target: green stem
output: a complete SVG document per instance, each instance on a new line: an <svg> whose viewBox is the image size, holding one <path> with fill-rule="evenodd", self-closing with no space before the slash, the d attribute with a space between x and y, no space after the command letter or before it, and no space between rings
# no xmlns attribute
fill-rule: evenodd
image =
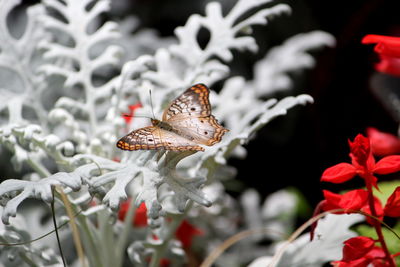
<svg viewBox="0 0 400 267"><path fill-rule="evenodd" d="M50 176L51 174L44 166L44 165L37 161L32 158L33 157L28 156L27 162L28 164L35 172L39 174L41 178L44 178Z"/></svg>
<svg viewBox="0 0 400 267"><path fill-rule="evenodd" d="M387 247L383 234L381 225L378 221L374 220L373 221L373 225L377 234L379 243L381 244L382 249L384 252L387 263L389 263L389 267L396 267L395 263ZM371 211L371 215L375 217L379 217L375 208L374 198L371 180L375 178L371 175L368 175L365 180L368 193L368 198L369 206Z"/></svg>

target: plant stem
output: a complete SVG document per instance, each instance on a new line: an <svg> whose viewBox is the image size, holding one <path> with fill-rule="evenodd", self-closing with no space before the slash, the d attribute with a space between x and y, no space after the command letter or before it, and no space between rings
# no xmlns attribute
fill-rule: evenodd
<svg viewBox="0 0 400 267"><path fill-rule="evenodd" d="M77 225L73 213L74 215L73 210L71 206L71 204L68 198L60 187L56 186L57 193L60 195L62 201L63 201L68 217L69 217L72 234L73 238L76 248L77 254L79 258L82 267L87 267L87 266L84 253L82 244Z"/></svg>
<svg viewBox="0 0 400 267"><path fill-rule="evenodd" d="M67 266L60 241L59 233L58 232L58 228L55 216L55 211L54 202L55 204L54 196L54 192L55 188L53 186L52 189L52 198L53 198L51 202L52 217L55 230L57 242L60 253L61 258L63 263L63 266L66 267Z"/></svg>
<svg viewBox="0 0 400 267"><path fill-rule="evenodd" d="M396 267L396 266L392 257L387 247L383 234L381 225L378 221L374 220L373 221L373 225L377 234L379 243L381 244L382 249L385 253L385 257L390 267ZM371 215L375 217L379 217L376 211L375 207L373 191L371 181L371 180L375 178L371 175L365 179L368 193L368 200L371 213Z"/></svg>

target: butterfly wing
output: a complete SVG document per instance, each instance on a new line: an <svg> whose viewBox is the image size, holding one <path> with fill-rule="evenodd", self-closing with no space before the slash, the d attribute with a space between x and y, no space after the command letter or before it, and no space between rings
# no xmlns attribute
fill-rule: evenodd
<svg viewBox="0 0 400 267"><path fill-rule="evenodd" d="M117 143L117 147L123 150L155 150L159 149L161 150L184 151L190 150L193 151L204 151L204 148L189 140L172 132L161 129L153 126L149 126L135 130L120 139Z"/></svg>
<svg viewBox="0 0 400 267"><path fill-rule="evenodd" d="M210 146L221 141L222 137L228 130L221 126L211 113L211 106L209 102L209 88L203 84L197 84L187 89L182 95L181 95L175 99L165 111L163 115L163 121L165 121L173 128L173 132L197 143Z"/></svg>
<svg viewBox="0 0 400 267"><path fill-rule="evenodd" d="M220 125L213 115L205 117L180 118L180 116L174 117L174 119L167 122L172 126L174 132L181 136L182 136L199 144L203 144L209 146L211 146L221 141L223 135L229 130Z"/></svg>
<svg viewBox="0 0 400 267"><path fill-rule="evenodd" d="M202 84L196 84L189 88L172 102L168 108L164 111L162 119L164 121L168 121L172 119L177 116L181 117L183 115L189 117L193 116L200 117L198 116L205 117L211 115L211 106L209 102L209 94L210 90L206 85Z"/></svg>

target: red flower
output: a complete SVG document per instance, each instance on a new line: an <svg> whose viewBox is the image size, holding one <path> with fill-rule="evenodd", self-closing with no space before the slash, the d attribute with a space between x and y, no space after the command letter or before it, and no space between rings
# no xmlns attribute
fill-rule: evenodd
<svg viewBox="0 0 400 267"><path fill-rule="evenodd" d="M395 190L392 194L387 201L387 202L384 209L384 213L386 216L395 217L400 217L400 186L395 189Z"/></svg>
<svg viewBox="0 0 400 267"><path fill-rule="evenodd" d="M191 247L192 242L193 238L197 235L204 235L203 231L190 224L187 220L183 220L177 229L175 233L176 238L182 243L182 248L187 248ZM135 210L134 222L133 220L132 225L138 227L147 227L147 208L144 202ZM128 199L120 204L120 208L118 214L118 219L122 221L124 220L129 209L129 205L132 200ZM159 238L154 235L153 238L157 240ZM167 220L168 222L168 217Z"/></svg>
<svg viewBox="0 0 400 267"><path fill-rule="evenodd" d="M345 246L343 249L343 259L340 261L333 262L333 265L339 267L365 267L369 266L380 267L386 267L391 266L384 260L385 254L381 248L376 246L370 247L371 242L370 238L364 237L355 237L358 238L363 238L356 241L352 241L350 245L346 247L346 242L350 240L345 241ZM345 259L345 250L347 250L346 253L355 253L347 259ZM359 252L355 245L358 243L360 251ZM358 258L357 257L364 253L362 257ZM353 260L349 260L352 258L356 258Z"/></svg>
<svg viewBox="0 0 400 267"><path fill-rule="evenodd" d="M175 233L175 237L181 242L183 248L190 248L192 243L193 238L197 235L204 235L203 231L195 227L186 220L183 220L177 229ZM158 236L154 235L153 234L153 239L158 240Z"/></svg>
<svg viewBox="0 0 400 267"><path fill-rule="evenodd" d="M159 266L163 267L167 267L170 266L171 262L169 259L163 258L160 260Z"/></svg>
<svg viewBox="0 0 400 267"><path fill-rule="evenodd" d="M183 220L182 222L176 231L175 235L178 240L182 243L182 248L187 248L191 247L192 242L193 238L197 235L203 235L204 233L203 231L195 227L186 220Z"/></svg>
<svg viewBox="0 0 400 267"><path fill-rule="evenodd" d="M323 190L324 197L325 199L319 203L314 211L313 217L319 214L323 211L328 211L338 209L344 209L346 213L350 213L355 211L359 211L368 204L368 191L361 189L353 190L346 193L342 195L333 193L327 190ZM314 232L317 226L318 222L316 220L311 226L310 236L310 240L313 240L314 236ZM337 212L339 214L343 212Z"/></svg>
<svg viewBox="0 0 400 267"><path fill-rule="evenodd" d="M366 182L371 184L376 187L377 178L373 174L388 174L400 171L400 155L387 156L383 158L378 162L376 164L371 152L369 139L360 134L356 136L353 142L349 141L350 151L350 156L352 160L352 164L346 163L340 163L325 170L321 177L321 181L336 183L341 183L349 180L358 175L366 180Z"/></svg>
<svg viewBox="0 0 400 267"><path fill-rule="evenodd" d="M368 196L368 191L361 189L356 189L358 190L353 190L346 193L342 195L333 193L327 190L323 190L323 192L325 199L322 203L322 209L326 211L336 209L342 209L349 210L349 212L356 210L359 210L367 204Z"/></svg>
<svg viewBox="0 0 400 267"><path fill-rule="evenodd" d="M376 214L376 216L379 220L383 220L384 214L383 208L381 203L379 199L375 197L374 198L374 206ZM362 211L368 214L372 214L369 204L366 204L365 206L361 208L361 212ZM366 220L369 224L374 225L374 223L375 219L371 217L367 216L366 215Z"/></svg>
<svg viewBox="0 0 400 267"><path fill-rule="evenodd" d="M342 261L348 262L351 261L359 259L366 256L367 253L371 251L375 244L374 240L368 237L360 236L352 238L351 238L345 241L344 243L343 252L343 256Z"/></svg>
<svg viewBox="0 0 400 267"><path fill-rule="evenodd" d="M357 211L362 211L366 213L371 214L371 213L368 201L368 192L363 189L358 189L347 192L342 195L331 192L327 190L322 190L325 198L319 205L322 210L327 211L337 209L344 209L346 213L351 213ZM374 204L378 219L383 219L384 214L382 206L378 198L374 198ZM367 223L373 224L373 220L370 216L366 216Z"/></svg>
<svg viewBox="0 0 400 267"><path fill-rule="evenodd" d="M147 209L145 204L144 202L136 209L134 218L132 224L133 226L138 227L146 227L147 225ZM124 220L129 209L129 207L131 200L129 199L120 204L120 208L118 214L118 219L122 221Z"/></svg>
<svg viewBox="0 0 400 267"><path fill-rule="evenodd" d="M378 35L374 35L366 35L362 40L362 44L376 44L374 49L376 53L378 53L380 59L379 63L375 65L375 69L380 72L381 72L397 76L400 76L400 37L395 37Z"/></svg>
<svg viewBox="0 0 400 267"><path fill-rule="evenodd" d="M348 141L350 148L350 156L352 160L352 164L357 167L361 168L366 167L370 167L367 165L370 165L374 163L374 159L372 156L370 147L370 143L369 139L360 134L359 135L358 134L352 143L349 139Z"/></svg>
<svg viewBox="0 0 400 267"><path fill-rule="evenodd" d="M400 154L400 139L396 136L392 134L380 131L375 128L371 127L370 127L366 129L367 135L371 142L371 145L372 153L377 156L385 156L397 154Z"/></svg>
<svg viewBox="0 0 400 267"><path fill-rule="evenodd" d="M142 107L141 103L138 103L134 105L131 105L128 107L129 111L129 113L122 114L122 115L125 120L126 124L130 124L131 121L134 116L135 110Z"/></svg>

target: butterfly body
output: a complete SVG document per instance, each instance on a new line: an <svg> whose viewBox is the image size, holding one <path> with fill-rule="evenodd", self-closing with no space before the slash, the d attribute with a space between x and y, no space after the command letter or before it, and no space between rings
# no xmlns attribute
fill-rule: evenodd
<svg viewBox="0 0 400 267"><path fill-rule="evenodd" d="M152 126L141 128L133 131L119 140L117 143L117 147L124 150L148 150L159 149L177 151L204 151L203 147L199 146L200 144L210 146L221 141L222 137L228 130L221 126L211 113L211 107L209 101L209 90L204 84L196 84L188 89L182 94L174 100L164 112L161 120L151 119Z"/></svg>

